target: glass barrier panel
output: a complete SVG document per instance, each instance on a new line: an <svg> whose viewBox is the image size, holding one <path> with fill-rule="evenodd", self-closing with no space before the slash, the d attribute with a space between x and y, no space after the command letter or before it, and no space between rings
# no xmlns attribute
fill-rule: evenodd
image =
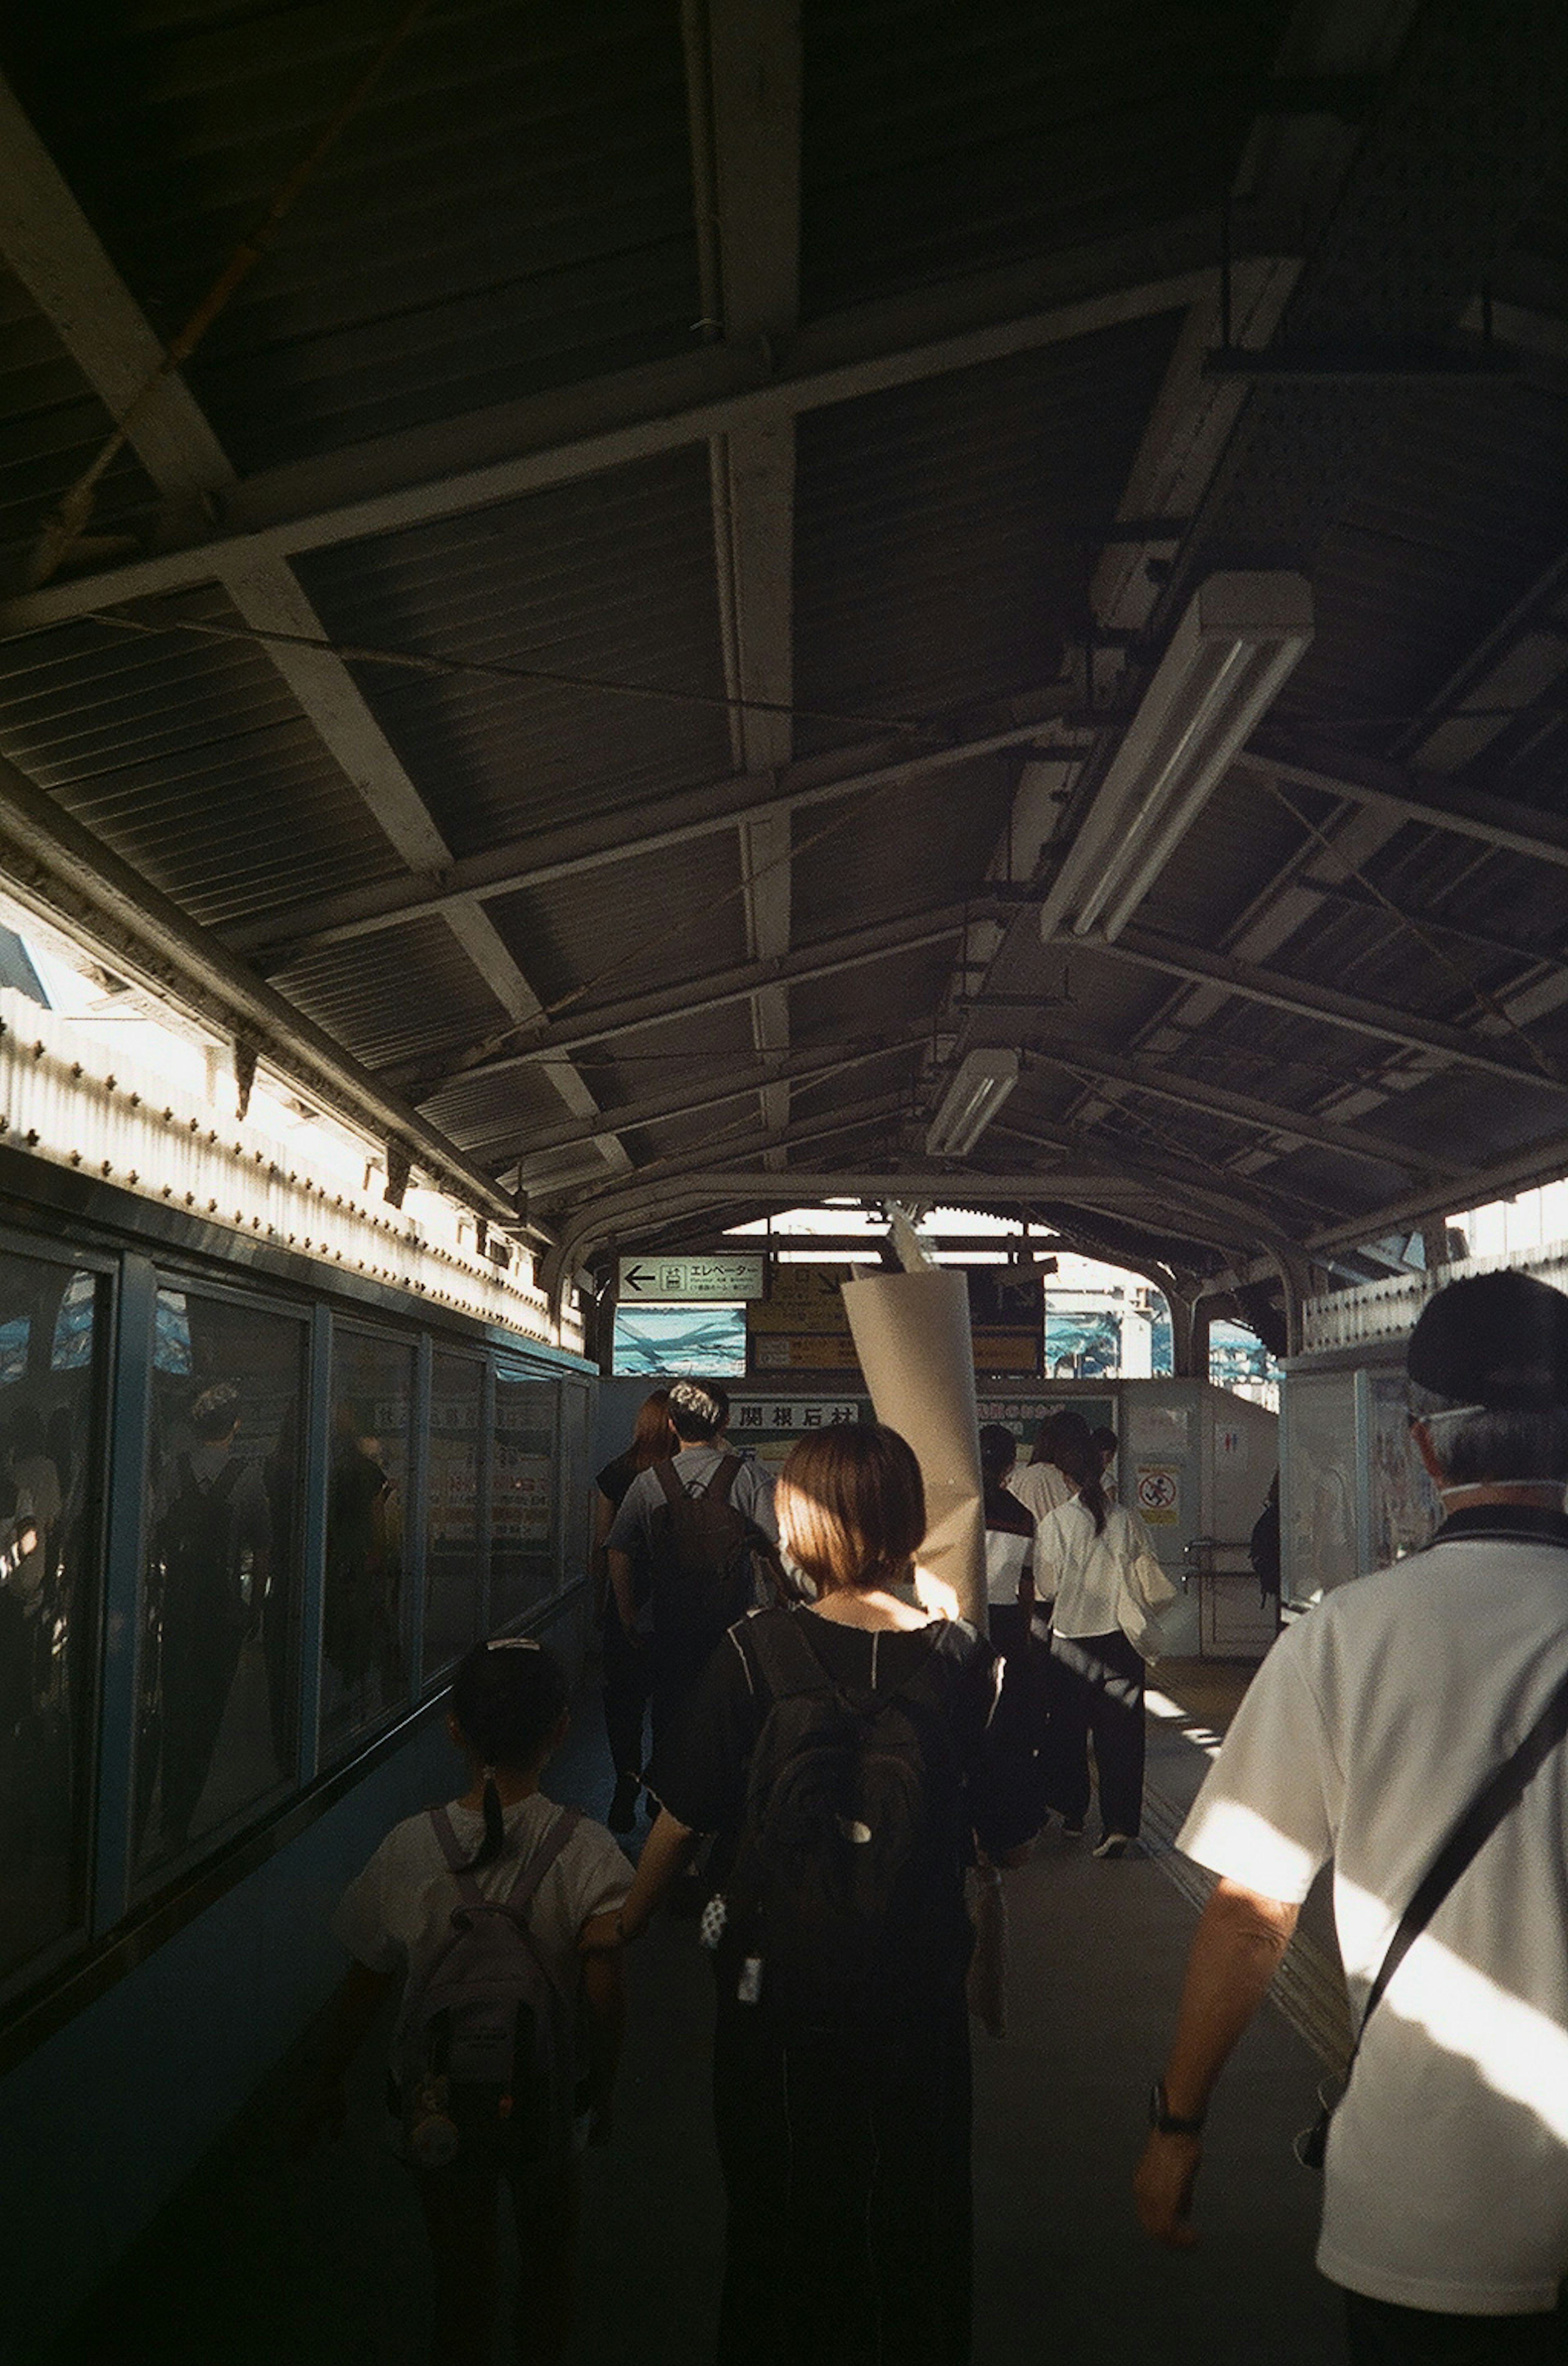
<svg viewBox="0 0 1568 2366"><path fill-rule="evenodd" d="M332 1437L328 1494L323 1617L321 1736L329 1749L368 1729L409 1699L408 1615L403 1546L415 1360L413 1347L391 1337L333 1325Z"/></svg>
<svg viewBox="0 0 1568 2366"><path fill-rule="evenodd" d="M85 1918L95 1728L99 1584L95 1423L96 1365L104 1350L100 1278L61 1262L0 1252L0 1982L82 1924Z"/></svg>
<svg viewBox="0 0 1568 2366"><path fill-rule="evenodd" d="M479 1555L479 1451L484 1369L476 1359L438 1350L433 1356L429 1440L424 1670L427 1677L441 1674L479 1637L482 1631L482 1571Z"/></svg>
<svg viewBox="0 0 1568 2366"><path fill-rule="evenodd" d="M497 1372L491 1468L491 1583L490 1621L497 1632L555 1593L555 1466L558 1382L513 1377Z"/></svg>
<svg viewBox="0 0 1568 2366"><path fill-rule="evenodd" d="M301 1431L306 1386L306 1328L299 1319L171 1282L158 1290L149 1455L135 1769L134 1872L141 1877L175 1860L290 1781L297 1758Z"/></svg>

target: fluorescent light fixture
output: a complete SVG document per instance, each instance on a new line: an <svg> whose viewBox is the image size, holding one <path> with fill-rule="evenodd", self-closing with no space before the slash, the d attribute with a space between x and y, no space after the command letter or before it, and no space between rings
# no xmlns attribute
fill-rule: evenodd
<svg viewBox="0 0 1568 2366"><path fill-rule="evenodd" d="M1219 572L1208 578L1189 604L1041 908L1041 936L1117 937L1311 642L1314 629L1313 592L1305 579L1293 571Z"/></svg>
<svg viewBox="0 0 1568 2366"><path fill-rule="evenodd" d="M968 1153L1016 1085L1020 1072L1019 1055L1015 1050L995 1048L972 1051L960 1064L930 1125L926 1139L927 1155L955 1156Z"/></svg>

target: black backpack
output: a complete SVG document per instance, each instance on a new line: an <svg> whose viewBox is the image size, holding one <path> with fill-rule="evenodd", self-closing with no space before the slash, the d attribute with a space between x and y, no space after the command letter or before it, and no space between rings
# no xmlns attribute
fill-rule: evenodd
<svg viewBox="0 0 1568 2366"><path fill-rule="evenodd" d="M812 1643L807 1613L782 1611L750 1621L745 1631L769 1703L750 1762L744 1826L726 1900L725 1955L733 1960L740 1994L787 2022L827 2027L874 2044L896 2040L900 2010L928 2004L961 1987L973 1942L962 1888L971 1838L966 1786L950 1726L954 1666L935 1627L915 1673L890 1693L842 1684L830 1674Z"/></svg>
<svg viewBox="0 0 1568 2366"><path fill-rule="evenodd" d="M715 1647L728 1628L756 1605L757 1560L773 1552L768 1538L728 1499L741 1465L739 1457L725 1456L708 1481L684 1485L671 1460L652 1465L665 1500L654 1505L649 1519L649 1572L654 1629L659 1636L705 1651Z"/></svg>

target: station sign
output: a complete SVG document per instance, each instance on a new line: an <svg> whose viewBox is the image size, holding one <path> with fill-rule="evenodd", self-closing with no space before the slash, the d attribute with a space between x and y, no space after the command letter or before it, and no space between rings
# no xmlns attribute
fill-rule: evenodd
<svg viewBox="0 0 1568 2366"><path fill-rule="evenodd" d="M623 1256L619 1261L618 1296L621 1302L686 1303L761 1300L766 1288L766 1256L760 1252L728 1255L672 1256Z"/></svg>

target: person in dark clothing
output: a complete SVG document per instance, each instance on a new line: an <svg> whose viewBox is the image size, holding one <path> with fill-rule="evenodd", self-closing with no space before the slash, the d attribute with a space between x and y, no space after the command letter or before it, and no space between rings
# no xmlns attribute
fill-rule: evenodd
<svg viewBox="0 0 1568 2366"><path fill-rule="evenodd" d="M998 1424L985 1424L978 1432L982 1477L989 1637L998 1651L1007 1660L1021 1657L1027 1648L1033 1599L1032 1560L1035 1521L1007 1484L1017 1460L1017 1443L1010 1430Z"/></svg>
<svg viewBox="0 0 1568 2366"><path fill-rule="evenodd" d="M748 1538L764 1550L777 1544L771 1475L757 1463L731 1456L721 1441L728 1418L728 1396L718 1383L682 1378L669 1391L668 1415L680 1447L671 1462L652 1464L632 1481L610 1526L606 1547L610 1580L626 1631L640 1639L647 1627L654 1748L678 1723L717 1640L750 1598L751 1571L746 1568L744 1598L733 1602L730 1583L740 1549ZM723 1559L705 1567L702 1594L712 1599L696 1606L671 1584L663 1549L675 1533L671 1494L721 1501L734 1516L716 1548ZM637 1556L644 1556L649 1578L648 1621L639 1617L634 1595Z"/></svg>
<svg viewBox="0 0 1568 2366"><path fill-rule="evenodd" d="M969 2031L964 1981L972 1942L963 1898L972 1825L994 1852L1018 1837L998 1826L1008 1785L993 1781L988 1738L1001 1669L989 1646L965 1624L928 1619L891 1590L906 1580L925 1528L923 1491L914 1454L894 1431L868 1425L821 1431L793 1448L777 1488L784 1551L817 1591L816 1603L760 1611L731 1628L705 1672L683 1725L657 1745L650 1782L662 1805L619 1924L626 1940L639 1933L702 1832L717 1834L710 1868L719 1893L704 1921L737 1917L716 1938L716 2124L728 2197L728 2246L717 2355L724 2366L861 2366L897 2358L902 2366L957 2366L969 2356L971 2250ZM953 1835L922 1865L912 1937L894 1910L872 1933L872 1987L853 2000L807 2006L777 1967L798 1960L803 1933L774 1898L772 1922L747 1918L746 1869L758 1861L752 1773L783 1729L774 1703L798 1709L768 1673L781 1650L798 1665L820 1667L830 1700L851 1697L881 1736L880 1700L922 1720L924 1831Z"/></svg>
<svg viewBox="0 0 1568 2366"><path fill-rule="evenodd" d="M644 1764L643 1735L651 1682L648 1647L626 1629L608 1578L606 1544L615 1517L635 1477L659 1460L673 1459L681 1445L668 1416L669 1389L652 1391L637 1412L630 1445L597 1473L592 1574L596 1615L603 1628L604 1720L617 1783L605 1821L612 1831L623 1832L633 1829ZM646 1567L634 1550L632 1593L639 1614L647 1600ZM650 1799L649 1816L658 1810Z"/></svg>

